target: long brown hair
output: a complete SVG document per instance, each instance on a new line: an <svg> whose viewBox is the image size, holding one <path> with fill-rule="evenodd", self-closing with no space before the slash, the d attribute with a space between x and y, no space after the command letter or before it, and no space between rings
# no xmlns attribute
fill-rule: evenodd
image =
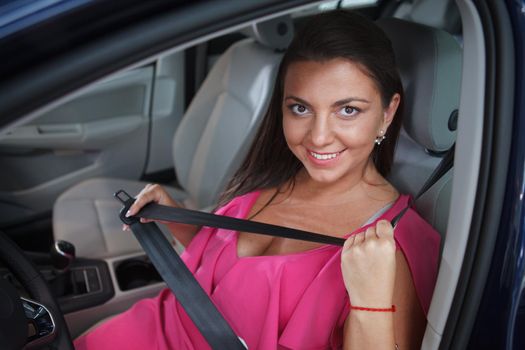
<svg viewBox="0 0 525 350"><path fill-rule="evenodd" d="M392 165L394 151L402 122L403 90L390 40L381 29L370 20L358 14L342 11L335 11L314 16L297 32L281 61L268 109L249 151L244 161L229 183L226 190L220 197L220 206L235 197L258 189L279 188L288 183L293 184L296 175L303 166L287 146L282 127L282 111L284 80L287 70L291 63L299 61L313 61L322 62L337 58L344 58L360 65L367 74L374 80L381 95L383 108L387 108L395 92L401 95L399 107L381 145L375 147L371 155L374 165L382 176L387 176Z"/></svg>

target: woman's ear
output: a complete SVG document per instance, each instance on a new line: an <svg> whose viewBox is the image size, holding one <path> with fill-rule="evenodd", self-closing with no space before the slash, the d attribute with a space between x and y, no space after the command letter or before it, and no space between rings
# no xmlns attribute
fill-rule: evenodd
<svg viewBox="0 0 525 350"><path fill-rule="evenodd" d="M395 93L392 97L389 104L384 110L383 122L383 126L382 128L383 130L387 130L390 124L392 123L400 102L400 98L401 98L399 93Z"/></svg>

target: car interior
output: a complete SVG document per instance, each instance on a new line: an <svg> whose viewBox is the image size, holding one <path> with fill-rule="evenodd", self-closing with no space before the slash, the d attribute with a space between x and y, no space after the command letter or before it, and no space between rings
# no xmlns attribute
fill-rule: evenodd
<svg viewBox="0 0 525 350"><path fill-rule="evenodd" d="M174 198L184 203L186 207L210 212L215 207L219 195L247 152L268 104L280 59L296 28L311 14L338 8L359 12L374 19L391 39L405 90L405 106L403 126L389 179L401 193L416 194L450 148L456 143L454 167L415 202L416 210L442 235L442 253L439 276L429 313L423 348L437 349L446 323L466 245L475 192L483 123L476 120L483 107L484 62L479 53L484 48L481 30L468 3L459 1L395 1L379 7L375 1L326 1L274 14L171 49L127 68L73 93L0 136L0 161L5 170L0 173L0 208L4 214L0 219L0 227L34 258L56 294L73 339L104 319L127 309L137 300L156 295L165 285L131 233L123 230L118 215L121 205L112 196L119 188L136 195L147 183L162 183ZM182 251L180 244L173 242L174 250ZM10 273L0 267L0 276Z"/></svg>

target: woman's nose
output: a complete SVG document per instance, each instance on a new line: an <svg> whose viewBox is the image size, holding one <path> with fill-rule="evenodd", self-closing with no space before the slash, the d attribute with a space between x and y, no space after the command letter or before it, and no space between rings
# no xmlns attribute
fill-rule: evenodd
<svg viewBox="0 0 525 350"><path fill-rule="evenodd" d="M329 116L316 116L313 121L310 132L312 143L316 146L323 146L330 143L333 139L333 132Z"/></svg>

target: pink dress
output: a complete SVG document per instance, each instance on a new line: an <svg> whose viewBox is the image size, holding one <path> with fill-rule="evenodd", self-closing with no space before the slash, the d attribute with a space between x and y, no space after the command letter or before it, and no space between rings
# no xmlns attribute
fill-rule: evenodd
<svg viewBox="0 0 525 350"><path fill-rule="evenodd" d="M340 268L340 257L341 247L326 245L304 252L273 256L237 257L237 241L238 233L234 231L204 227L194 238L183 254L183 259L235 332L246 341L250 349L318 349L341 348L343 339L343 326L349 312L348 295L345 289ZM93 331L75 341L75 349L209 349L207 343L169 290L165 289L156 297L138 302L129 310L108 321ZM426 314L429 307L437 273L440 236L414 211L410 209L396 227L395 240L407 259L422 308ZM219 214L245 219L260 192L254 192L236 198L218 210ZM409 196L401 195L393 206L376 219L392 219L408 202Z"/></svg>

